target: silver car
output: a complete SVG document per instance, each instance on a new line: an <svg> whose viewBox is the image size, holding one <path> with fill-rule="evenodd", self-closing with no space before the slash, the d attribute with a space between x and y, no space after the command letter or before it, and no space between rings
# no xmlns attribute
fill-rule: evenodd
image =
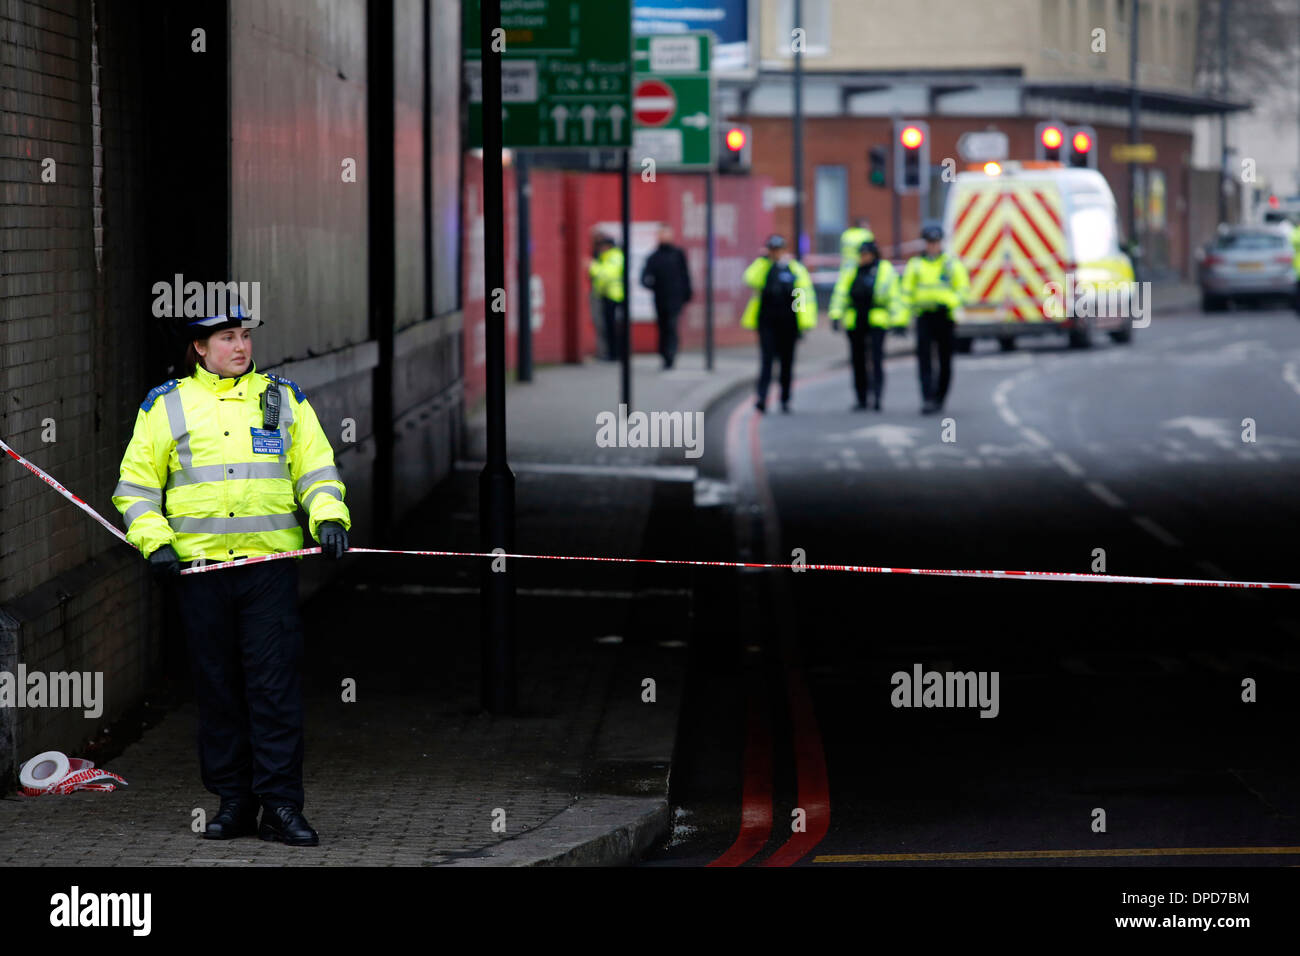
<svg viewBox="0 0 1300 956"><path fill-rule="evenodd" d="M1221 311L1232 300L1286 299L1288 304L1294 300L1296 279L1293 264L1294 254L1286 231L1274 227L1258 226L1236 226L1223 228L1200 254L1198 272L1202 298L1202 309L1206 312Z"/></svg>

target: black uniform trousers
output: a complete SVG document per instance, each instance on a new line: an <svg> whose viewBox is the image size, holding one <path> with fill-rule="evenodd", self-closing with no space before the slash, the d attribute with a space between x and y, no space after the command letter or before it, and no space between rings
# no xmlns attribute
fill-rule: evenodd
<svg viewBox="0 0 1300 956"><path fill-rule="evenodd" d="M656 300L656 315L657 319L659 351L664 363L664 368L672 368L678 348L678 321L682 306L671 302L660 303Z"/></svg>
<svg viewBox="0 0 1300 956"><path fill-rule="evenodd" d="M178 578L177 602L186 632L199 718L198 742L202 782L207 790L224 798L255 794L264 805L303 804L304 725L301 682L303 634L298 608L298 560L284 559Z"/></svg>
<svg viewBox="0 0 1300 956"><path fill-rule="evenodd" d="M856 323L854 328L848 331L854 388L858 405L866 405L868 391L878 404L883 391L883 358L885 329L863 323ZM870 355L870 375L868 375L868 351Z"/></svg>
<svg viewBox="0 0 1300 956"><path fill-rule="evenodd" d="M623 352L622 335L626 325L623 319L623 303L606 297L601 298L603 316L606 333L606 343L608 351L607 359L612 361L621 359Z"/></svg>
<svg viewBox="0 0 1300 956"><path fill-rule="evenodd" d="M774 360L780 360L779 378L782 404L790 402L795 347L799 334L796 317L791 309L776 309L776 316L760 315L758 326L760 349L760 372L757 387L757 400L759 405L765 408L772 377L772 365Z"/></svg>
<svg viewBox="0 0 1300 956"><path fill-rule="evenodd" d="M916 329L918 366L922 396L924 401L944 402L951 382L952 357L954 344L954 324L947 308L920 313L917 318ZM938 355L938 375L936 384L934 374L934 358L936 350Z"/></svg>

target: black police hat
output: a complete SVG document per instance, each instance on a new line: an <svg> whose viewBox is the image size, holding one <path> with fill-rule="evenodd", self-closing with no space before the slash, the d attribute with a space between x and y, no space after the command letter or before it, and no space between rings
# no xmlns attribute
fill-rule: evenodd
<svg viewBox="0 0 1300 956"><path fill-rule="evenodd" d="M773 234L766 240L766 248L771 249L777 249L784 248L786 244L784 238L777 234Z"/></svg>
<svg viewBox="0 0 1300 956"><path fill-rule="evenodd" d="M252 317L250 312L236 299L231 303L226 312L200 318L186 318L179 320L183 337L191 341L206 338L216 332L237 328L253 329L259 327L262 323L261 317Z"/></svg>

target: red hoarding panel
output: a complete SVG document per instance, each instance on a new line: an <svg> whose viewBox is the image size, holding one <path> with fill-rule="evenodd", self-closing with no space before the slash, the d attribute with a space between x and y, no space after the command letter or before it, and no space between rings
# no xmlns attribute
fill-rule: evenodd
<svg viewBox="0 0 1300 956"><path fill-rule="evenodd" d="M533 170L531 174L531 221L533 361L537 364L579 361L596 353L596 341L588 269L593 232L605 231L621 244L619 180L617 174ZM706 194L703 174L661 174L648 183L634 170L632 201L631 297L634 351L653 353L658 345L652 297L638 282L645 257L655 248L660 225L668 225L686 254L695 296L679 316L680 347L686 351L702 351L705 332ZM715 178L715 343L719 346L753 344L755 334L741 329L738 322L749 295L741 276L775 226L773 212L763 207L763 194L770 181L767 177L725 176ZM466 407L472 407L482 396L485 385L485 316L489 301L483 275L482 160L465 157L463 343ZM516 311L509 307L517 295L515 232L516 213L513 169L505 168L507 351L507 369L517 367Z"/></svg>

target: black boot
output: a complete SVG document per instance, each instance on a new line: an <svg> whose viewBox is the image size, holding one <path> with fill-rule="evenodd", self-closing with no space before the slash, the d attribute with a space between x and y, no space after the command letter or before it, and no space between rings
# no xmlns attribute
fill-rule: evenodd
<svg viewBox="0 0 1300 956"><path fill-rule="evenodd" d="M277 841L293 846L316 846L319 841L317 833L306 820L300 809L292 805L282 805L274 807L264 805L258 836L265 841Z"/></svg>
<svg viewBox="0 0 1300 956"><path fill-rule="evenodd" d="M250 795L245 797L222 798L218 812L207 825L204 832L204 838L221 840L253 835L257 829L257 803L255 797Z"/></svg>

